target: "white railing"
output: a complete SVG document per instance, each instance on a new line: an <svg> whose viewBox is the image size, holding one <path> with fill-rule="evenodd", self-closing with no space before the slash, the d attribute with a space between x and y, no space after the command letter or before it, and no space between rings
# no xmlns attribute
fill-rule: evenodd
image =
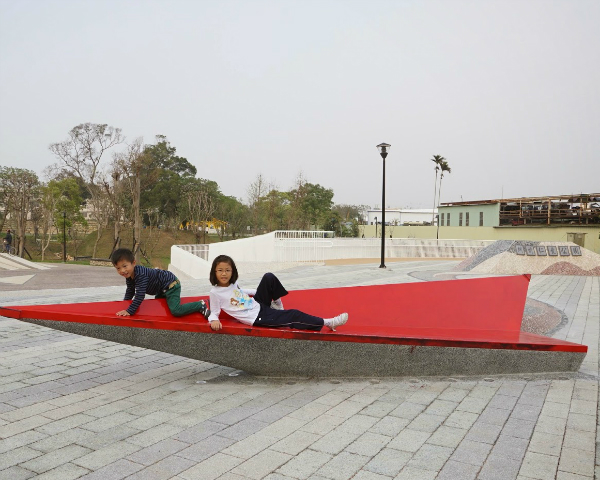
<svg viewBox="0 0 600 480"><path fill-rule="evenodd" d="M209 244L197 244L193 245L175 245L179 248L196 256L205 260L208 260L209 250Z"/></svg>
<svg viewBox="0 0 600 480"><path fill-rule="evenodd" d="M211 262L220 254L230 255L236 261L239 272L275 271L301 264L324 264L326 260L368 258L379 259L381 251L381 238L335 238L332 231L276 231L264 235L205 245L176 245L171 248L171 264L173 272L180 272L195 278L208 278ZM494 241L488 240L446 240L405 238L385 239L385 258L465 258L474 255Z"/></svg>

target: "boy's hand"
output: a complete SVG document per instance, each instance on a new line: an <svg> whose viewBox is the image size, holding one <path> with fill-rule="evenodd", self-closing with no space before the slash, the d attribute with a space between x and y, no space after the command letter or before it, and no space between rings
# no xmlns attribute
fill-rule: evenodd
<svg viewBox="0 0 600 480"><path fill-rule="evenodd" d="M221 329L222 327L222 326L219 320L214 320L210 322L210 325L212 330L217 331Z"/></svg>
<svg viewBox="0 0 600 480"><path fill-rule="evenodd" d="M126 311L128 310L124 310L117 312L116 315L119 316L130 316L130 314Z"/></svg>

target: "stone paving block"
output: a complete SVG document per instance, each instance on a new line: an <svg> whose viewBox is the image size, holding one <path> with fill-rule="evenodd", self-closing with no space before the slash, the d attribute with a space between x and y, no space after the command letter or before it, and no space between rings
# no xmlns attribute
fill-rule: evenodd
<svg viewBox="0 0 600 480"><path fill-rule="evenodd" d="M556 474L558 463L558 457L541 454L528 451L520 468L519 475L539 480L554 480Z"/></svg>
<svg viewBox="0 0 600 480"><path fill-rule="evenodd" d="M558 457L562 448L563 436L559 435L553 435L537 431L534 432L529 445L529 450L533 452Z"/></svg>
<svg viewBox="0 0 600 480"><path fill-rule="evenodd" d="M122 441L104 447L72 460L72 463L92 471L103 467L123 458L124 458L133 453L138 451L141 447Z"/></svg>
<svg viewBox="0 0 600 480"><path fill-rule="evenodd" d="M436 480L475 480L476 477L481 467L450 460L448 460L436 478Z"/></svg>
<svg viewBox="0 0 600 480"><path fill-rule="evenodd" d="M383 418L396 408L397 408L397 404L377 401L370 405L364 408L361 412L362 414L376 417Z"/></svg>
<svg viewBox="0 0 600 480"><path fill-rule="evenodd" d="M391 412L390 411L390 415L411 420L418 416L422 412L424 411L426 407L425 405L409 402L408 401L403 403Z"/></svg>
<svg viewBox="0 0 600 480"><path fill-rule="evenodd" d="M293 457L284 453L278 452L271 450L263 450L263 451L232 469L231 472L246 477L256 479L260 479L275 471Z"/></svg>
<svg viewBox="0 0 600 480"><path fill-rule="evenodd" d="M325 435L311 446L311 449L334 455L339 453L351 444L354 440L360 436L360 433L353 433L341 430L338 428Z"/></svg>
<svg viewBox="0 0 600 480"><path fill-rule="evenodd" d="M564 435L563 446L566 448L572 448L584 451L592 452L596 450L595 435L599 433L597 429L596 432L589 432L567 428Z"/></svg>
<svg viewBox="0 0 600 480"><path fill-rule="evenodd" d="M459 445L450 458L455 461L465 463L476 466L482 466L491 450L492 445L486 443L476 442L465 439Z"/></svg>
<svg viewBox="0 0 600 480"><path fill-rule="evenodd" d="M84 425L96 420L96 418L82 413L72 415L59 420L48 423L36 428L39 431L51 435L55 435L66 430Z"/></svg>
<svg viewBox="0 0 600 480"><path fill-rule="evenodd" d="M391 416L386 416L380 420L374 425L369 429L370 432L389 436L394 437L406 427L409 423L411 422L407 419Z"/></svg>
<svg viewBox="0 0 600 480"><path fill-rule="evenodd" d="M11 423L17 421L36 415L42 414L46 413L46 417L50 418L48 414L50 410L58 408L48 402L41 402L25 407L11 410L11 411L0 414L0 419L4 420L8 423Z"/></svg>
<svg viewBox="0 0 600 480"><path fill-rule="evenodd" d="M391 477L396 476L412 457L411 453L388 448L384 448L365 465L362 469L370 472Z"/></svg>
<svg viewBox="0 0 600 480"><path fill-rule="evenodd" d="M565 447L563 447L560 457L558 470L565 472L573 473L586 476L591 476L594 474L595 452L586 451L582 450Z"/></svg>
<svg viewBox="0 0 600 480"><path fill-rule="evenodd" d="M219 452L224 451L226 448L235 443L234 440L216 435L213 435L205 439L178 452L177 455L196 462L200 462Z"/></svg>
<svg viewBox="0 0 600 480"><path fill-rule="evenodd" d="M451 448L428 444L426 443L417 451L409 461L407 466L425 470L440 471L443 466L453 453L453 449Z"/></svg>
<svg viewBox="0 0 600 480"><path fill-rule="evenodd" d="M455 411L444 421L444 425L451 427L465 429L470 429L478 418L478 415L474 413L462 411Z"/></svg>
<svg viewBox="0 0 600 480"><path fill-rule="evenodd" d="M535 425L535 430L544 433L555 435L563 435L566 427L567 419L565 419L554 417L548 417L540 415L536 424Z"/></svg>
<svg viewBox="0 0 600 480"><path fill-rule="evenodd" d="M90 471L84 468L74 464L70 463L66 463L35 477L36 480L72 480L77 479L89 473Z"/></svg>
<svg viewBox="0 0 600 480"><path fill-rule="evenodd" d="M235 443L220 451L223 453L245 459L249 458L268 448L279 441L279 438L266 436L261 433L249 436L245 439Z"/></svg>
<svg viewBox="0 0 600 480"><path fill-rule="evenodd" d="M450 386L443 391L439 396L438 394L437 400L444 400L453 402L458 404L467 396L471 389L466 389L458 388L454 386Z"/></svg>
<svg viewBox="0 0 600 480"><path fill-rule="evenodd" d="M430 437L430 433L426 432L411 430L407 428L400 433L388 443L387 447L408 452L416 452L426 441Z"/></svg>
<svg viewBox="0 0 600 480"><path fill-rule="evenodd" d="M596 432L596 408L594 408L592 415L587 415L576 413L571 412L568 417L566 425L569 429L591 432Z"/></svg>
<svg viewBox="0 0 600 480"><path fill-rule="evenodd" d="M562 418L566 419L568 417L570 404L566 403L558 403L554 402L546 401L542 409L541 414L548 417L555 417Z"/></svg>
<svg viewBox="0 0 600 480"><path fill-rule="evenodd" d="M39 456L31 460L20 463L20 466L26 469L40 474L66 463L70 462L90 453L90 449L85 448L77 445L70 445Z"/></svg>
<svg viewBox="0 0 600 480"><path fill-rule="evenodd" d="M429 470L424 470L419 468L415 468L407 465L399 474L394 480L433 480L437 478L438 472L433 471Z"/></svg>
<svg viewBox="0 0 600 480"><path fill-rule="evenodd" d="M29 430L19 434L0 440L0 454L4 453L17 448L34 443L43 439L48 436L34 430ZM40 450L39 448L31 447L36 450Z"/></svg>
<svg viewBox="0 0 600 480"><path fill-rule="evenodd" d="M345 451L334 457L317 471L316 474L329 479L338 480L345 480L353 477L370 459L370 457L351 453Z"/></svg>
<svg viewBox="0 0 600 480"><path fill-rule="evenodd" d="M359 414L347 419L337 427L337 430L354 434L357 436L369 430L378 420L377 418Z"/></svg>
<svg viewBox="0 0 600 480"><path fill-rule="evenodd" d="M484 423L478 420L469 430L465 438L467 440L484 443L493 444L496 440L502 430L501 426Z"/></svg>
<svg viewBox="0 0 600 480"><path fill-rule="evenodd" d="M567 472L558 471L556 476L556 480L592 480L592 477L579 475ZM595 477L593 478L598 478L597 473L599 472L597 472Z"/></svg>
<svg viewBox="0 0 600 480"><path fill-rule="evenodd" d="M14 466L0 471L0 480L24 480L35 477L37 475L33 472L17 466Z"/></svg>
<svg viewBox="0 0 600 480"><path fill-rule="evenodd" d="M308 449L301 452L297 457L293 457L275 472L283 475L302 480L310 477L323 465L329 461L332 457L331 455L325 453Z"/></svg>
<svg viewBox="0 0 600 480"><path fill-rule="evenodd" d="M0 431L0 438L4 439L33 429L38 428L48 423L53 422L49 419L39 415L35 415L16 422L11 423L2 427Z"/></svg>
<svg viewBox="0 0 600 480"><path fill-rule="evenodd" d="M335 391L331 391L315 400L315 402L331 406L334 406L339 404L351 396L351 393L336 390Z"/></svg>
<svg viewBox="0 0 600 480"><path fill-rule="evenodd" d="M592 414L597 408L597 401L589 401L585 400L573 399L570 406L570 411L574 413L588 415Z"/></svg>
<svg viewBox="0 0 600 480"><path fill-rule="evenodd" d="M218 453L178 474L178 478L189 480L213 480L217 478L222 480L229 477L223 476L232 469L244 461L243 459L221 453ZM229 473L230 480L238 479L242 480L246 477Z"/></svg>
<svg viewBox="0 0 600 480"><path fill-rule="evenodd" d="M301 431L296 431L287 437L272 445L269 449L291 455L297 455L322 437L319 435Z"/></svg>
<svg viewBox="0 0 600 480"><path fill-rule="evenodd" d="M229 438L236 440L241 440L265 428L269 424L249 418L247 418L237 423L220 431L218 435Z"/></svg>
<svg viewBox="0 0 600 480"><path fill-rule="evenodd" d="M423 390L419 390L409 397L409 402L415 404L426 406L430 405L437 397L437 393Z"/></svg>
<svg viewBox="0 0 600 480"><path fill-rule="evenodd" d="M445 447L456 448L461 441L467 433L467 429L460 429L443 425L439 427L427 441L426 443Z"/></svg>
<svg viewBox="0 0 600 480"><path fill-rule="evenodd" d="M374 456L390 442L391 437L367 432L358 437L354 442L347 446L345 450L351 453L370 457Z"/></svg>
<svg viewBox="0 0 600 480"><path fill-rule="evenodd" d="M536 422L514 418L510 417L502 429L502 433L509 436L528 439L532 436L533 430L536 425Z"/></svg>
<svg viewBox="0 0 600 480"><path fill-rule="evenodd" d="M510 416L513 418L525 420L530 421L536 421L539 416L543 406L533 405L529 405L518 402L512 412Z"/></svg>
<svg viewBox="0 0 600 480"><path fill-rule="evenodd" d="M7 452L0 454L0 471L8 468L25 462L43 455L43 453L31 448L27 446L20 446L22 447L15 448Z"/></svg>
<svg viewBox="0 0 600 480"><path fill-rule="evenodd" d="M265 409L251 416L250 418L267 423L272 423L286 416L288 416L302 420L307 421L317 418L320 414L316 415L312 418L307 418L313 415L312 414L322 410L325 412L329 410L328 405L318 404L314 402L309 405L314 406L314 410L304 410L305 406L298 410L293 407L285 405L275 405Z"/></svg>
<svg viewBox="0 0 600 480"><path fill-rule="evenodd" d="M435 431L446 419L446 416L437 415L433 415L425 413L421 413L409 424L407 428L414 430L423 431L431 433Z"/></svg>
<svg viewBox="0 0 600 480"><path fill-rule="evenodd" d="M478 479L483 480L513 480L517 478L521 464L521 460L497 455L492 452L488 457L478 475Z"/></svg>
<svg viewBox="0 0 600 480"><path fill-rule="evenodd" d="M363 410L364 406L360 403L354 402L350 400L346 400L331 408L328 412L329 415L341 417L345 419L349 418Z"/></svg>
<svg viewBox="0 0 600 480"><path fill-rule="evenodd" d="M179 457L177 455L165 458L156 463L141 470L128 477L128 480L169 480L180 473L189 469L195 465L195 462Z"/></svg>
<svg viewBox="0 0 600 480"><path fill-rule="evenodd" d="M87 448L97 450L116 442L134 437L140 433L140 431L123 425L121 425L99 433L88 432L92 434L88 436L80 435L75 442L76 443Z"/></svg>
<svg viewBox="0 0 600 480"><path fill-rule="evenodd" d="M297 419L290 417L285 417L281 419L262 429L261 433L266 436L281 439L287 436L306 424L306 422L302 420Z"/></svg>
<svg viewBox="0 0 600 480"><path fill-rule="evenodd" d="M478 422L500 426L504 425L508 418L511 413L511 411L507 409L493 408L488 405L479 417Z"/></svg>
<svg viewBox="0 0 600 480"><path fill-rule="evenodd" d="M173 437L175 439L190 444L196 443L228 427L226 425L206 420L182 431Z"/></svg>
<svg viewBox="0 0 600 480"><path fill-rule="evenodd" d="M528 447L529 443L526 439L501 434L493 447L491 455L503 457L520 461L522 460Z"/></svg>
<svg viewBox="0 0 600 480"><path fill-rule="evenodd" d="M481 398L475 397L470 394L461 401L461 402L456 408L457 411L463 411L477 414L481 414L489 402L489 400L485 398Z"/></svg>
<svg viewBox="0 0 600 480"><path fill-rule="evenodd" d="M171 455L175 454L189 447L190 445L184 442L169 438L143 449L139 449L139 448L126 457L128 460L148 466Z"/></svg>

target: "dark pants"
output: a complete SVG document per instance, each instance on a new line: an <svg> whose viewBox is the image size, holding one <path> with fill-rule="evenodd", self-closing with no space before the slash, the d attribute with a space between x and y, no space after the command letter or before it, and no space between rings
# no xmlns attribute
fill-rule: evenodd
<svg viewBox="0 0 600 480"><path fill-rule="evenodd" d="M166 298L167 304L172 315L177 317L197 312L201 312L205 307L203 302L192 302L184 304L181 304L180 299L181 289L181 285L178 284L162 293L155 296L155 298Z"/></svg>
<svg viewBox="0 0 600 480"><path fill-rule="evenodd" d="M270 308L271 302L288 294L278 278L273 273L266 273L261 280L258 286L254 299L260 304L261 308L258 316L254 323L255 326L276 327L288 327L296 329L320 331L324 324L323 318L313 316L295 309L289 310L277 310Z"/></svg>

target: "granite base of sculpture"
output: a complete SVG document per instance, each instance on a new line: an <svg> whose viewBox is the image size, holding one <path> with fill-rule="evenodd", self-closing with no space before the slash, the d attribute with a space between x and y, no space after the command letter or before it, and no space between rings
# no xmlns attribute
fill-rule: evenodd
<svg viewBox="0 0 600 480"><path fill-rule="evenodd" d="M231 367L262 376L372 377L411 376L478 375L578 371L587 351L587 346L520 331L530 276L526 275L515 276L294 291L284 298L285 308L298 308L309 313L327 317L347 310L350 321L333 333L326 328L319 332L246 326L222 314L223 330L214 333L204 318L196 314L177 318L169 313L164 299L144 301L138 313L131 317L118 317L114 314L128 305L125 301L72 304L0 307L0 315L71 333L164 352ZM184 303L206 297L182 298Z"/></svg>

